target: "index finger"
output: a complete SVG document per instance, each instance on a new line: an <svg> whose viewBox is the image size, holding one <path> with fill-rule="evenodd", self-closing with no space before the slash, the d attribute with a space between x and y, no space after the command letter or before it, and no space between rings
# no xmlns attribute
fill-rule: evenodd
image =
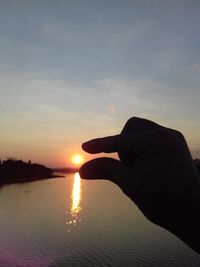
<svg viewBox="0 0 200 267"><path fill-rule="evenodd" d="M106 137L93 139L82 144L82 148L83 150L92 154L100 153L102 152L109 153L118 152L118 149L120 141L120 135L113 135L115 136L110 136Z"/></svg>
<svg viewBox="0 0 200 267"><path fill-rule="evenodd" d="M93 139L89 141L82 144L82 146L83 150L87 152L92 154L104 152L106 153L110 153L117 152L124 155L121 157L128 156L137 156L143 153L148 147L151 141L151 134L148 132L134 132L136 133L127 134L123 134Z"/></svg>

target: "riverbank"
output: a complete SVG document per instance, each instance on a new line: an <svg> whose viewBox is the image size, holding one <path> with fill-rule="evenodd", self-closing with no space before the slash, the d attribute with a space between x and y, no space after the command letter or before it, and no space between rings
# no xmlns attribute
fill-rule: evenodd
<svg viewBox="0 0 200 267"><path fill-rule="evenodd" d="M7 184L16 183L22 183L31 182L39 180L55 178L60 177L64 177L64 176L57 174L54 173L54 170L43 165L34 163L28 162L27 163L21 160L16 160L10 159L4 161L0 163L0 186Z"/></svg>

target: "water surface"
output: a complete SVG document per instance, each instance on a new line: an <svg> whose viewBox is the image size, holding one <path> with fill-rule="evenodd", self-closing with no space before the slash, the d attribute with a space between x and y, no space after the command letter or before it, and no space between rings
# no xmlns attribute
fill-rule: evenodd
<svg viewBox="0 0 200 267"><path fill-rule="evenodd" d="M179 266L183 267L200 266L200 256L171 234L147 221L136 207L120 190L117 186L107 181L92 181L80 180L78 176L71 174L63 178L58 178L22 184L16 184L4 186L0 190L0 267L43 267L50 266L54 267L61 266L73 267L88 266L133 266L137 267L152 266L159 267Z"/></svg>

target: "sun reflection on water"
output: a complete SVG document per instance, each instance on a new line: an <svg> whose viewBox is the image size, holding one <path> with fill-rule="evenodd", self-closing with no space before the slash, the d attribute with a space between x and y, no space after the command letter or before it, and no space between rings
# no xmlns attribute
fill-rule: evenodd
<svg viewBox="0 0 200 267"><path fill-rule="evenodd" d="M71 211L74 215L78 214L81 209L80 205L81 199L81 179L79 173L77 173L79 172L75 173L74 178L72 194L72 202Z"/></svg>
<svg viewBox="0 0 200 267"><path fill-rule="evenodd" d="M80 176L78 172L77 171L74 175L73 185L71 197L72 201L70 210L69 215L70 213L70 219L66 224L69 226L76 226L79 221L80 223L81 219L79 218L79 214L81 210L81 180ZM68 229L68 232L70 232L70 229Z"/></svg>

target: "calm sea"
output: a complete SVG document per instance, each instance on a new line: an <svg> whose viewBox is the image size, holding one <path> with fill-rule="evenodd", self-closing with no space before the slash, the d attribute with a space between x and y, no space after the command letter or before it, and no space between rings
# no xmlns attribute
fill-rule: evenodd
<svg viewBox="0 0 200 267"><path fill-rule="evenodd" d="M200 266L200 256L193 251L171 234L147 221L136 207L120 190L117 186L107 181L92 181L80 180L78 175L71 174L63 178L58 178L17 185L8 185L0 188L0 267L43 267L50 266L54 267L61 266L73 267L92 266L113 266L158 267L183 266L191 267Z"/></svg>

